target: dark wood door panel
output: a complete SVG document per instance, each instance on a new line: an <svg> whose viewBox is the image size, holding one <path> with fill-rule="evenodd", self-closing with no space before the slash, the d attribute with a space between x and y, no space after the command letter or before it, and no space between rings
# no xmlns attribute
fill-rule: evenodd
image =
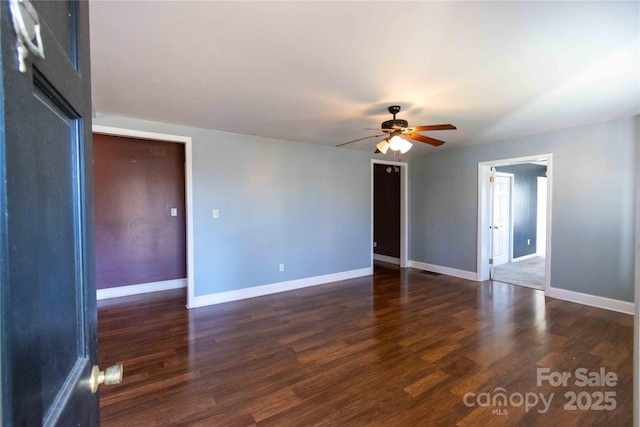
<svg viewBox="0 0 640 427"><path fill-rule="evenodd" d="M39 278L37 284L48 283L37 291L39 318L41 324L41 355L43 402L45 407L52 405L58 391L56 385L62 383L72 370L78 358L86 361L85 341L80 333L84 315L80 309L76 296L81 291L82 247L80 236L79 187L77 164L79 157L80 136L78 131L81 120L77 117L71 117L41 89L37 88L35 92L35 109L38 119L35 125L37 138L35 144L37 160L36 166L37 174L37 208L29 214L38 236L37 254Z"/></svg>
<svg viewBox="0 0 640 427"><path fill-rule="evenodd" d="M12 13L7 2L2 2L0 14L2 57L0 164L0 204L2 212L0 219L0 266L2 321L1 363L2 425L30 426L51 425L98 425L98 400L89 387L91 370L96 361L96 308L93 269L91 153L91 112L89 58L88 50L81 54L80 48L88 48L88 4L84 2L46 2L34 4L41 27L45 58L39 60L32 53L26 58L24 72L18 68L15 32L12 23Z"/></svg>
<svg viewBox="0 0 640 427"><path fill-rule="evenodd" d="M374 253L388 256L396 258L400 258L400 187L401 173L399 167L398 168L384 164L374 164L374 241L378 244L374 249Z"/></svg>
<svg viewBox="0 0 640 427"><path fill-rule="evenodd" d="M45 50L45 58L39 58L30 54L27 61L32 61L35 69L75 111L83 111L85 98L84 80L90 77L90 69L88 63L83 67L83 49L86 48L88 53L88 39L83 41L78 31L88 31L88 24L85 29L77 20L82 12L82 3L75 1L42 1L33 3L40 17L42 39ZM58 35L65 39L57 39Z"/></svg>

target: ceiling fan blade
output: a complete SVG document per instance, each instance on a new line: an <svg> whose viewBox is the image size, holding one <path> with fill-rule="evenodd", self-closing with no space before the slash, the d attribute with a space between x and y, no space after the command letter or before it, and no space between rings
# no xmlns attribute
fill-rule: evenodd
<svg viewBox="0 0 640 427"><path fill-rule="evenodd" d="M431 125L419 126L411 127L412 131L417 132L423 131L438 130L454 130L458 129L454 126L450 124L440 124L436 125Z"/></svg>
<svg viewBox="0 0 640 427"><path fill-rule="evenodd" d="M335 146L335 147L339 147L352 143L363 140L371 138L383 136L383 134L375 134L377 135L373 135L357 139L346 142Z"/></svg>
<svg viewBox="0 0 640 427"><path fill-rule="evenodd" d="M440 140L414 133L410 133L406 135L405 136L411 139L415 140L432 145L433 146L439 146L445 143L445 142Z"/></svg>

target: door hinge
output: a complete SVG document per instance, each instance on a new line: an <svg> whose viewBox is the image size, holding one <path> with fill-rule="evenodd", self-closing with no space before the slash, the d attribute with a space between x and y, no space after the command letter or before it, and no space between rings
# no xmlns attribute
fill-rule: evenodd
<svg viewBox="0 0 640 427"><path fill-rule="evenodd" d="M489 264L492 265L493 265L493 260L491 257L489 260Z"/></svg>
<svg viewBox="0 0 640 427"><path fill-rule="evenodd" d="M494 176L490 176L490 183L493 183L494 181Z"/></svg>

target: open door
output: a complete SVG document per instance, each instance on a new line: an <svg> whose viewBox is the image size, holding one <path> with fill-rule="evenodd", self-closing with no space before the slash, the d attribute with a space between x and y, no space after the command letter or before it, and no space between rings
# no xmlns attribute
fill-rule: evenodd
<svg viewBox="0 0 640 427"><path fill-rule="evenodd" d="M492 195L492 251L493 267L510 262L511 260L511 254L512 236L511 232L512 210L512 201L513 175L499 172L495 172L492 184L493 188Z"/></svg>
<svg viewBox="0 0 640 427"><path fill-rule="evenodd" d="M2 74L1 92L0 143L0 214L1 318L1 419L4 426L99 425L98 397L92 390L92 370L96 375L97 318L94 276L91 125L88 2L44 1L30 4L29 0L11 0L1 2L0 23Z"/></svg>

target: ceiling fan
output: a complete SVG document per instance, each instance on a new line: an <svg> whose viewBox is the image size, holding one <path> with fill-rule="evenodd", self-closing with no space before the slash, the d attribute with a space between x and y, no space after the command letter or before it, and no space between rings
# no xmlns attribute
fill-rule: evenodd
<svg viewBox="0 0 640 427"><path fill-rule="evenodd" d="M412 143L407 140L407 138L435 146L439 146L445 143L443 141L416 133L418 132L440 130L454 130L458 128L450 124L428 125L408 127L408 121L401 119L396 119L396 115L402 108L397 105L388 106L388 111L393 115L393 119L383 122L379 130L383 132L378 134L357 139L340 144L335 147L339 147L362 140L379 137L387 135L382 141L377 144L375 153L381 152L386 154L389 148L393 151L398 151L402 154L406 153L412 146Z"/></svg>

